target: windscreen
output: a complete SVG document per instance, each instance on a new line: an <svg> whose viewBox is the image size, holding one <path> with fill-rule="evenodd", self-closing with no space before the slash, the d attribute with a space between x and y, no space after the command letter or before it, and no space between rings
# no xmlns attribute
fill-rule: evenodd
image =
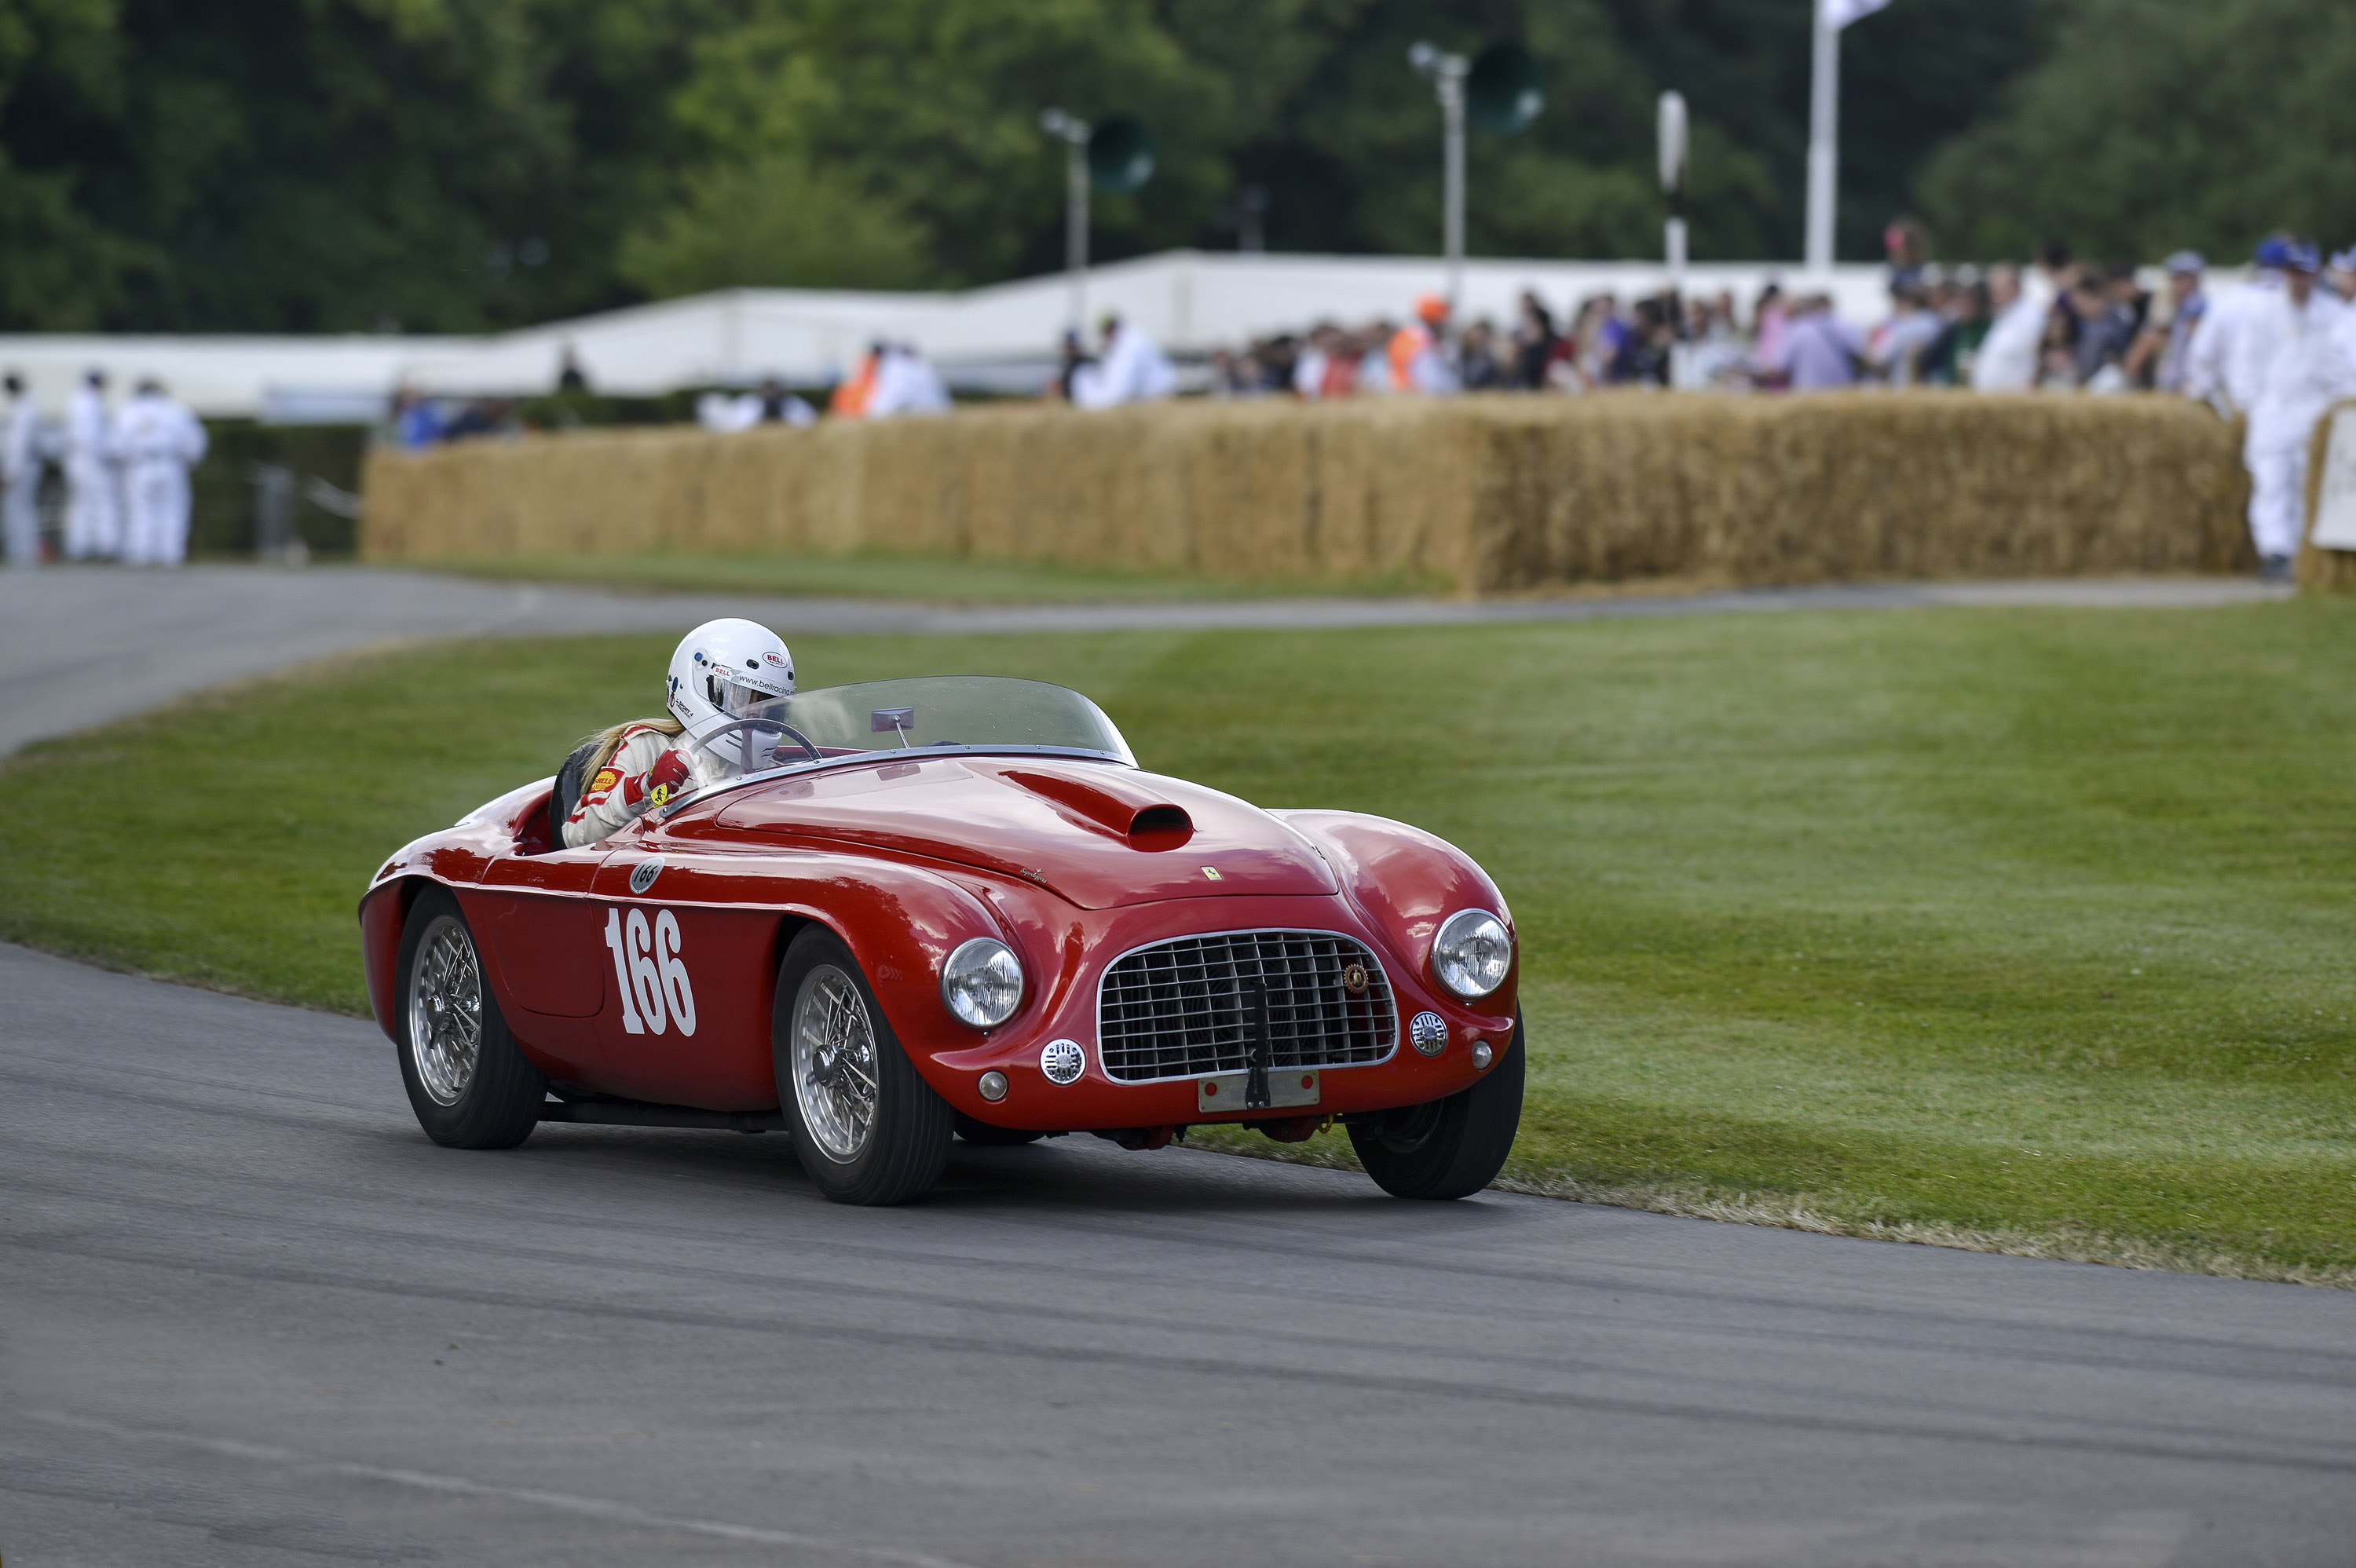
<svg viewBox="0 0 2356 1568"><path fill-rule="evenodd" d="M1022 752L1038 748L1094 754L1134 765L1135 760L1117 729L1095 704L1076 692L1046 683L1001 677L937 676L814 689L762 704L695 745L695 765L699 784L876 753L935 748Z"/></svg>

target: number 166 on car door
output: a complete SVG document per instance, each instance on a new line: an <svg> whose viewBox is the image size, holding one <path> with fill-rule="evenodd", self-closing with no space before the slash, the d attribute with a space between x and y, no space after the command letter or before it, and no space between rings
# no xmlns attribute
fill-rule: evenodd
<svg viewBox="0 0 2356 1568"><path fill-rule="evenodd" d="M626 1034L662 1034L672 1026L681 1037L692 1037L697 1024L691 982L680 955L680 928L674 913L667 909L659 912L650 923L645 910L633 907L625 917L621 910L609 910L604 938L611 955Z"/></svg>

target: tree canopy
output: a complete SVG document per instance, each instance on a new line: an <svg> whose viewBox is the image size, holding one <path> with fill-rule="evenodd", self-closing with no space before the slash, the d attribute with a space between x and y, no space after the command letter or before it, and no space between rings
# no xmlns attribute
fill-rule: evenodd
<svg viewBox="0 0 2356 1568"><path fill-rule="evenodd" d="M0 0L0 329L477 330L733 283L881 287L970 284L1055 267L1061 260L1062 161L1036 122L1050 102L1087 118L1130 112L1151 126L1160 167L1142 192L1098 199L1093 246L1105 258L1184 244L1233 246L1237 192L1261 187L1271 249L1430 253L1439 244L1439 110L1404 56L1419 37L1458 50L1519 38L1546 70L1547 110L1523 135L1472 137L1469 244L1475 253L1606 258L1656 253L1664 208L1652 175L1654 99L1666 87L1685 92L1695 121L1687 208L1697 258L1793 257L1800 247L1811 0ZM2343 225L2356 17L2316 0L1897 0L1846 38L1841 253L1871 258L1885 221L1921 202L1949 256L2017 254L2043 233L2145 255L2187 240L2230 251L2275 224Z"/></svg>
<svg viewBox="0 0 2356 1568"><path fill-rule="evenodd" d="M2019 254L2040 237L2060 238L2090 253L2148 260L2187 245L2237 261L2265 231L2287 226L2342 246L2356 241L2356 9L2335 0L2080 0L2048 56L2005 93L1995 113L1938 152L1922 176L1923 203L1954 248L1967 253Z"/></svg>

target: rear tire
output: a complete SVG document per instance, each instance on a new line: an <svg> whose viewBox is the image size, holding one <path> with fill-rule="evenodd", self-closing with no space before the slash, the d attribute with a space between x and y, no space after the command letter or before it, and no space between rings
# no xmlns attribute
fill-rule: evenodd
<svg viewBox="0 0 2356 1568"><path fill-rule="evenodd" d="M396 1024L401 1075L417 1119L430 1139L445 1147L482 1149L509 1148L522 1143L536 1127L547 1091L547 1079L521 1054L484 976L482 959L455 898L436 886L419 893L406 918L397 964Z"/></svg>
<svg viewBox="0 0 2356 1568"><path fill-rule="evenodd" d="M1518 1010L1511 1045L1481 1080L1456 1095L1387 1114L1384 1117L1346 1124L1353 1147L1365 1171L1385 1191L1401 1199L1438 1200L1457 1200L1486 1188L1503 1168L1513 1146L1521 1112L1526 1075L1524 1030Z"/></svg>
<svg viewBox="0 0 2356 1568"><path fill-rule="evenodd" d="M955 1114L917 1072L892 1029L850 950L831 931L812 924L793 940L781 965L773 1022L773 1061L779 1098L801 1166L823 1196L836 1202L873 1206L899 1204L921 1196L935 1185L945 1167Z"/></svg>

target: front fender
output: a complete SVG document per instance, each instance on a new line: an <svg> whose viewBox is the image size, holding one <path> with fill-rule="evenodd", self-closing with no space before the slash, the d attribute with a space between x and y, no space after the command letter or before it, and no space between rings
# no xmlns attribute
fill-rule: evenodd
<svg viewBox="0 0 2356 1568"><path fill-rule="evenodd" d="M1407 824L1365 814L1323 810L1293 810L1270 813L1319 847L1341 882L1344 896L1395 953L1415 964L1421 986L1472 1016L1510 1018L1516 1006L1520 963L1518 937L1509 908L1497 886L1471 857L1439 837ZM1430 965L1431 944L1440 923L1451 914L1471 907L1494 912L1515 937L1514 966L1503 987L1473 1006L1458 1001L1441 987Z"/></svg>

